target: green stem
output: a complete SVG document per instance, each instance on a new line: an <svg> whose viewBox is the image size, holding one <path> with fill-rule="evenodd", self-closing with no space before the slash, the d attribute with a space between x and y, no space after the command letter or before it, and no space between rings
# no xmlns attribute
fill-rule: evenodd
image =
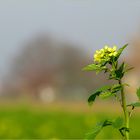
<svg viewBox="0 0 140 140"><path fill-rule="evenodd" d="M121 95L122 102L122 106L124 114L125 122L125 127L129 130L129 113L127 109L126 100L126 96L125 95L123 86L122 86ZM129 132L130 131L125 130L125 140L129 140ZM122 83L120 79L119 82L119 84L122 85Z"/></svg>

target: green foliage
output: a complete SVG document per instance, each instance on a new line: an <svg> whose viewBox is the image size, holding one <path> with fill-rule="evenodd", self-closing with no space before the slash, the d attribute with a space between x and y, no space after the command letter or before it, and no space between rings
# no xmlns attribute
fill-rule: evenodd
<svg viewBox="0 0 140 140"><path fill-rule="evenodd" d="M127 106L139 107L140 107L140 102L134 102L136 103L132 103Z"/></svg>
<svg viewBox="0 0 140 140"><path fill-rule="evenodd" d="M128 104L128 106L136 107L140 107L140 101L139 101L137 102L136 102ZM140 88L138 88L136 93L139 100L140 100Z"/></svg>
<svg viewBox="0 0 140 140"><path fill-rule="evenodd" d="M137 101L139 102L132 103L127 106L140 107L140 101ZM139 100L140 100L140 88L138 88L136 93Z"/></svg>
<svg viewBox="0 0 140 140"><path fill-rule="evenodd" d="M110 97L114 95L116 94L114 93L116 93L122 89L122 86L119 84L116 84L112 85L107 85L100 88L95 91L91 92L91 94L89 98L88 97L88 102L91 106L92 104L95 100L97 96L102 97L100 98L105 99Z"/></svg>
<svg viewBox="0 0 140 140"><path fill-rule="evenodd" d="M95 128L90 131L86 134L86 139L95 139L95 137L99 134L103 127L103 123L101 123L97 125L96 124Z"/></svg>
<svg viewBox="0 0 140 140"><path fill-rule="evenodd" d="M98 64L91 64L86 66L82 69L85 71L100 71L106 69L106 67Z"/></svg>
<svg viewBox="0 0 140 140"><path fill-rule="evenodd" d="M111 92L107 91L105 92L104 92L98 96L101 98L104 99L111 97L113 94Z"/></svg>
<svg viewBox="0 0 140 140"><path fill-rule="evenodd" d="M134 67L128 67L130 68L126 68L124 72L127 73L129 71L134 69Z"/></svg>
<svg viewBox="0 0 140 140"><path fill-rule="evenodd" d="M124 123L122 118L120 117L118 117L112 124L113 127L117 129L121 128L123 124Z"/></svg>
<svg viewBox="0 0 140 140"><path fill-rule="evenodd" d="M101 93L110 89L110 86L106 85L108 86L104 86L100 88L95 91L91 92L91 94L89 98L88 97L88 102L91 106L94 101L95 101L96 97L100 95Z"/></svg>
<svg viewBox="0 0 140 140"><path fill-rule="evenodd" d="M107 126L112 125L112 122L111 122L107 120L103 121L102 121L96 124L96 126L90 131L86 134L86 139L95 139L98 134L100 133L103 128Z"/></svg>
<svg viewBox="0 0 140 140"><path fill-rule="evenodd" d="M93 93L88 99L88 102L91 106L94 101L95 101L96 97L100 95L101 91L97 91Z"/></svg>
<svg viewBox="0 0 140 140"><path fill-rule="evenodd" d="M106 66L105 66L102 64L103 65L99 64L91 64L86 66L81 70L86 71L96 71L96 73L98 73L102 71L102 70L106 70Z"/></svg>
<svg viewBox="0 0 140 140"><path fill-rule="evenodd" d="M123 127L119 129L120 132L123 137L125 137L125 133L128 132L130 132L129 128Z"/></svg>
<svg viewBox="0 0 140 140"><path fill-rule="evenodd" d="M127 44L126 44L118 50L118 54L116 58L115 59L116 62L120 56L125 48L129 45Z"/></svg>
<svg viewBox="0 0 140 140"><path fill-rule="evenodd" d="M95 64L91 64L86 66L81 70L88 71L93 71L99 69L99 66Z"/></svg>
<svg viewBox="0 0 140 140"><path fill-rule="evenodd" d="M122 85L118 84L114 84L111 88L111 92L114 93L115 93L121 90L122 89Z"/></svg>
<svg viewBox="0 0 140 140"><path fill-rule="evenodd" d="M124 61L120 66L118 70L116 70L116 79L119 80L123 77L124 73L124 65L125 67L124 63Z"/></svg>
<svg viewBox="0 0 140 140"><path fill-rule="evenodd" d="M125 126L123 126L123 119L119 117L114 121L113 121L108 124L113 126L113 127L118 129L125 140L129 140L129 119L132 113L132 111L129 111L127 107L132 105L132 109L133 111L135 107L140 107L140 101L139 102L132 103L128 105L126 105L126 99L124 91L124 86L128 86L128 84L126 84L122 83L122 78L123 78L125 73L133 69L133 67L128 67L124 62L122 63L118 62L120 61L118 60L123 51L128 45L129 44L126 44L118 50L116 48L118 47L114 46L113 48L106 46L103 48L99 50L98 49L94 55L94 62L97 62L94 64L89 65L83 69L89 71L95 70L97 74L98 73L104 70L104 73L108 73L108 79L111 80L115 80L119 83L114 85L113 85L100 89L99 89L92 93L88 100L89 104L92 104L95 100L97 96L98 96L103 99L109 98L110 97L114 95L116 96L114 97L120 97L115 95L120 92L121 94L119 101L121 103L121 107L123 108L125 120ZM89 138L95 138L97 134L101 131L104 126L104 123L106 122L108 123L107 119L106 121L104 122L99 123L89 134ZM140 88L138 89L137 90L137 95L139 99L140 100Z"/></svg>
<svg viewBox="0 0 140 140"><path fill-rule="evenodd" d="M138 88L136 93L139 100L140 100L140 88Z"/></svg>
<svg viewBox="0 0 140 140"><path fill-rule="evenodd" d="M121 128L123 125L123 119L120 117L117 118L113 121L109 120L105 120L98 123L97 123L95 127L86 134L86 139L95 139L96 137L101 131L104 127L108 126L112 126L114 128L119 130L123 128Z"/></svg>
<svg viewBox="0 0 140 140"><path fill-rule="evenodd" d="M123 62L118 69L113 68L112 72L110 73L109 78L110 79L120 80L124 75L124 69L125 71L124 67L125 69L124 65L125 67L124 63L125 62Z"/></svg>

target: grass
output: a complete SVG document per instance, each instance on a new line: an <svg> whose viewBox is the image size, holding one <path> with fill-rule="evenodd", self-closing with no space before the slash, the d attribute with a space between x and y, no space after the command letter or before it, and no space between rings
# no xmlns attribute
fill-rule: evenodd
<svg viewBox="0 0 140 140"><path fill-rule="evenodd" d="M85 137L85 133L93 127L96 123L97 122L106 118L110 118L115 117L119 113L101 113L102 111L101 112L91 113L79 111L71 111L59 109L53 110L55 109L43 109L40 107L32 109L26 106L26 107L21 106L17 107L11 107L13 108L5 107L1 107L0 110L0 138L3 139L12 139L16 138L23 139L44 139L48 138L53 139L82 139ZM135 139L136 138L140 138L140 132L139 134L140 124L140 115L139 112L137 116L135 113L131 120L131 127L135 129L129 131L131 131L131 138ZM115 139L120 138L120 136L119 132L114 129L110 127L111 128L105 128L104 131L99 134L97 138L103 139Z"/></svg>

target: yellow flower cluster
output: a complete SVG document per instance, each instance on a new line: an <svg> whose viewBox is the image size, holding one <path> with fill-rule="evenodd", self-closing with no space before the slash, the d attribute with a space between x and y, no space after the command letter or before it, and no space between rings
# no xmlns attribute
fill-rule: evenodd
<svg viewBox="0 0 140 140"><path fill-rule="evenodd" d="M103 61L108 61L113 57L117 56L118 52L117 51L117 46L113 46L113 48L110 47L106 45L103 49L97 50L95 54L94 55L94 61L100 63Z"/></svg>

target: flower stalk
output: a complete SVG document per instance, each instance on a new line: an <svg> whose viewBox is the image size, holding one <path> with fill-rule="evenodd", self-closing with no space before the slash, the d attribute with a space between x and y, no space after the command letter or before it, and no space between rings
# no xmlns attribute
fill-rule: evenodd
<svg viewBox="0 0 140 140"><path fill-rule="evenodd" d="M139 100L137 102L133 103L127 104L126 97L126 95L123 88L129 84L126 84L122 83L122 79L126 73L132 69L132 68L125 64L124 62L122 63L118 60L123 51L127 46L128 44L125 45L117 50L117 47L115 46L112 47L106 46L105 47L101 49L96 51L94 55L94 59L93 64L90 64L83 68L83 70L88 71L96 71L97 75L100 72L108 73L108 80L114 80L118 82L119 83L107 86L104 86L92 92L90 97L88 99L89 104L92 104L98 96L103 99L105 99L114 96L121 104L121 106L123 110L124 115L124 119L123 119L119 117L113 121L107 120L105 120L99 123L98 124L93 131L88 134L87 137L87 138L91 139L95 139L97 134L101 131L103 127L109 126L111 125L119 131L123 137L124 140L129 140L129 131L130 133L129 124L129 120L135 107L140 107L140 88L137 89L137 93L136 93ZM131 106L132 109L129 113L128 107ZM120 99L118 98L121 97Z"/></svg>
<svg viewBox="0 0 140 140"><path fill-rule="evenodd" d="M125 133L125 140L129 140L129 114L126 103L126 97L124 92L124 88L122 86L121 93L122 107L123 109L125 121L125 128L126 126ZM119 84L122 85L121 79L120 81L119 79Z"/></svg>

